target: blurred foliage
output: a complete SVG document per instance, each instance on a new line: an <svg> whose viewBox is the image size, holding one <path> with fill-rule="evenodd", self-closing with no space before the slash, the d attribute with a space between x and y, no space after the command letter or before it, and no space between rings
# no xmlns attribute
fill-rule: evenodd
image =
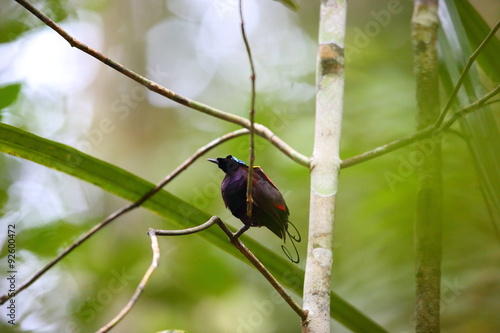
<svg viewBox="0 0 500 333"><path fill-rule="evenodd" d="M74 146L118 166L155 183L206 142L236 128L180 106L156 104L147 91L101 65L85 89L59 95L56 89L24 85L16 101L4 109L2 121L23 128L43 137ZM413 331L413 221L415 205L414 150L406 148L341 172L335 239L333 289L391 332ZM101 19L89 22L98 27L105 43L98 49L124 64L170 88L183 79L194 84L205 83L199 93L187 88L182 93L208 104L244 116L248 107L249 75L245 54L229 53L243 44L220 44L213 40L201 49L192 48L178 56L191 61L180 64L160 61L186 45L202 45L207 38L240 32L233 3L229 0L223 10L209 12L218 25L234 19L234 26L208 30L200 2L126 1L89 2L69 1L62 7L55 6L53 19L67 23L87 20L90 11ZM161 331L175 326L190 332L299 332L298 319L256 271L195 235L177 238L160 238L162 254L160 265L135 308L116 330L120 332ZM151 261L150 243L145 231L150 227L167 229L177 227L142 209L117 220L64 259L56 269L17 297L24 319L14 331L35 332L85 332L95 330L115 315L128 300ZM341 156L347 158L391 141L414 131L414 86L409 24L412 12L412 1L361 1L349 3L346 70L345 106ZM444 211L442 329L448 332L499 332L500 285L499 250L472 157L464 140L451 132L443 138ZM302 1L297 14L272 1L266 0L250 5L246 18L257 63L257 119L302 153L311 154L314 122L314 65L318 2ZM2 225L14 220L19 226L18 238L20 283L46 263L47 259L99 220L127 202L94 188L66 188L69 178L57 178L54 171L2 155L0 162ZM291 219L305 237L307 233L309 186L308 170L293 163L263 140L257 139L257 162L281 189L291 210ZM236 227L240 225L224 207L218 190L223 174L211 164L199 161L168 186L168 191L205 212L215 214ZM10 40L18 50L17 56L41 28L37 20L13 2L0 8L0 35L5 47ZM218 147L206 157L224 156L230 153L246 161L248 140L245 136ZM249 235L280 255L280 241L264 229L251 229ZM174 45L164 31L158 40L150 39L152 30L164 22L176 23L169 26L177 37ZM489 1L474 1L475 6L487 6L480 15L498 21L500 6ZM470 20L464 23L468 35L481 25L474 13L468 10ZM0 85L18 84L4 68L0 67ZM495 64L497 49L493 44L481 60ZM44 1L48 14L56 1ZM14 330L1 322L2 333ZM22 66L12 59L3 66ZM285 278L293 282L298 278L284 272ZM299 249L304 258L306 248L303 241ZM335 323L336 333L347 329ZM491 65L483 69L486 74L493 73ZM159 55L158 60L147 59L150 54ZM400 176L396 182L390 180L392 175ZM498 105L491 108L498 114Z"/></svg>
<svg viewBox="0 0 500 333"><path fill-rule="evenodd" d="M22 36L21 35L35 28L43 27L43 23L19 5L13 1L9 1L8 3L4 3L0 9L0 43L6 43L14 41ZM38 8L51 17L50 18L56 22L62 21L68 18L72 13L75 8L67 6L69 1L65 0L47 0L36 4L41 6Z"/></svg>
<svg viewBox="0 0 500 333"><path fill-rule="evenodd" d="M16 101L21 88L21 84L10 84L8 85L0 86L0 121L1 119L1 111Z"/></svg>

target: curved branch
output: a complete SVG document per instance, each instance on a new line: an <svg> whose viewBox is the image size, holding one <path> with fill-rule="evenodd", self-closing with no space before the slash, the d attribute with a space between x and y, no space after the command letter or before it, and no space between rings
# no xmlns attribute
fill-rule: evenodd
<svg viewBox="0 0 500 333"><path fill-rule="evenodd" d="M150 229L150 232L153 231L155 235L160 236L178 236L187 235L199 232L204 230L210 227L216 223L217 223L218 218L217 216L213 216L206 222L200 225L195 227L178 230L162 230Z"/></svg>
<svg viewBox="0 0 500 333"><path fill-rule="evenodd" d="M150 229L148 233L151 239L151 245L153 253L152 263L151 264L144 275L130 300L120 312L107 324L99 329L96 333L103 333L107 332L119 323L131 310L138 300L143 291L151 276L158 266L160 255L160 251L157 238L154 230Z"/></svg>
<svg viewBox="0 0 500 333"><path fill-rule="evenodd" d="M178 94L164 87L159 84L140 75L134 72L99 52L79 41L69 34L56 23L36 8L26 0L15 0L57 33L68 42L71 46L81 50L112 68L128 77L152 91L158 94L190 108L220 119L230 122L245 128L250 129L252 124L248 119L226 112L217 109ZM255 133L260 136L266 139L286 155L296 162L307 167L309 166L309 158L296 151L282 140L266 127L262 125L255 124Z"/></svg>

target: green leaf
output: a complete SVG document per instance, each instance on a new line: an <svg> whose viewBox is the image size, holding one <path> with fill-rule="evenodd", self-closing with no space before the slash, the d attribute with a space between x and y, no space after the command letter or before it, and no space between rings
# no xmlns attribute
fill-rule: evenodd
<svg viewBox="0 0 500 333"><path fill-rule="evenodd" d="M0 88L0 110L1 110L7 107L16 101L18 97L21 88L21 84L19 83L15 83L17 84L13 84L2 86Z"/></svg>
<svg viewBox="0 0 500 333"><path fill-rule="evenodd" d="M42 138L12 126L0 123L0 151L15 156L55 169L96 185L109 192L131 201L135 201L152 188L153 184L120 168L83 153L71 147L49 140ZM209 219L210 215L185 202L166 191L162 190L144 203L143 207L157 213L177 228L185 228L201 224ZM301 295L303 286L304 271L260 244L251 238L243 235L242 240L282 284L294 291L297 295ZM386 332L385 330L346 301L332 291L331 304L331 316L350 329L355 332ZM214 226L202 232L197 234L223 250L249 264L247 260L230 243L221 230Z"/></svg>

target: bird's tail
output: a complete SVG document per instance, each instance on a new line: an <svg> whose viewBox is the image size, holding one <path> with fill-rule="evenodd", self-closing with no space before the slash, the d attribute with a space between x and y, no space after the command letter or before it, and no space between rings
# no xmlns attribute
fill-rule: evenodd
<svg viewBox="0 0 500 333"><path fill-rule="evenodd" d="M289 249L284 245L281 246L282 249L284 253L290 261L296 264L300 262L300 258L295 242L301 242L301 236L298 230L293 223L292 223L288 221L288 224L292 226L294 230L294 234L291 234L288 228L286 229L286 233L288 236L293 247L294 253L294 255L292 255ZM285 234L284 240L284 244L286 244L286 236Z"/></svg>

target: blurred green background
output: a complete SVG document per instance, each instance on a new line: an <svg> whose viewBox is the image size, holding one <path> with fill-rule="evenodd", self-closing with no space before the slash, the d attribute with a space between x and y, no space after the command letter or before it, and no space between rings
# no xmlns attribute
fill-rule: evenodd
<svg viewBox="0 0 500 333"><path fill-rule="evenodd" d="M64 40L13 1L0 7L0 85L21 82L21 91L15 103L1 112L2 121L76 148L132 172L152 182L158 182L198 148L237 127L176 104L152 93L67 44ZM86 1L37 1L43 12L55 19L76 38L131 69L184 96L242 116L247 116L250 86L248 61L240 35L237 1L168 0ZM414 315L413 230L416 185L411 147L341 171L337 208L333 278L333 289L391 332L412 332ZM175 328L193 332L300 332L299 320L256 271L195 235L175 238L160 238L161 262L136 307L114 331L119 332L151 332ZM100 328L125 305L150 263L151 251L147 228L169 229L168 223L141 208L119 219L94 236L27 290L17 296L17 327L6 324L5 307L0 307L1 332L89 332ZM414 130L415 99L410 32L412 1L366 1L349 2L346 48L346 81L341 157L346 158L407 135ZM444 196L442 312L442 332L500 332L500 250L466 142L456 134L446 134L443 139L443 180ZM296 14L273 0L245 1L246 25L257 71L257 122L264 124L301 153L311 155L314 126L315 64L319 1L300 1ZM1 243L0 287L5 290L6 224L17 224L18 284L24 281L85 231L127 202L64 174L4 154L0 158ZM256 161L283 192L291 212L291 219L305 238L307 231L309 187L308 169L294 163L262 139L257 138ZM166 187L169 192L237 227L241 224L224 207L218 191L223 172L201 159ZM248 140L246 136L220 146L205 157L233 155L247 161ZM500 3L486 0L471 2L491 26L500 16ZM280 254L280 241L266 229L252 229L247 233ZM303 241L298 248L303 259L307 245ZM333 323L336 333L348 330Z"/></svg>

